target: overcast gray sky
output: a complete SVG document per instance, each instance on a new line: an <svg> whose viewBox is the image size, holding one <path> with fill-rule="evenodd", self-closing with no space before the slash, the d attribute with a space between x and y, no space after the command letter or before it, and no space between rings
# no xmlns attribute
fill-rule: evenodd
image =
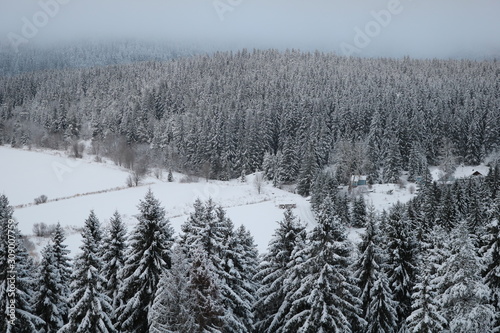
<svg viewBox="0 0 500 333"><path fill-rule="evenodd" d="M37 44L49 41L77 40L81 38L102 38L116 37L158 39L176 39L214 44L223 43L240 47L254 47L297 48L309 50L335 51L341 54L350 54L364 56L398 56L409 55L413 57L490 57L500 55L500 0L265 0L0 0L0 41Z"/></svg>

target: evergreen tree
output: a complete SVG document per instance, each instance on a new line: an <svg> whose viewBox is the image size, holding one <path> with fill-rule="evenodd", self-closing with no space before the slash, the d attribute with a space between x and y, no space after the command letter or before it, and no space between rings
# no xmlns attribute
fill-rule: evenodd
<svg viewBox="0 0 500 333"><path fill-rule="evenodd" d="M36 316L32 308L32 299L34 291L34 274L33 263L24 245L16 222L12 219L13 209L9 204L8 198L4 195L0 195L0 307L0 311L3 315L0 323L0 331L10 333L10 332L29 333L36 332L36 326L43 324L43 320Z"/></svg>
<svg viewBox="0 0 500 333"><path fill-rule="evenodd" d="M392 294L389 286L389 282L385 273L381 271L374 283L370 293L370 301L365 318L367 322L366 333L386 333L397 332L397 313L396 309L397 303L392 298Z"/></svg>
<svg viewBox="0 0 500 333"><path fill-rule="evenodd" d="M284 302L287 291L287 286L285 282L288 277L289 264L292 260L295 249L304 247L306 236L305 227L293 213L291 209L287 209L284 213L284 219L278 223L278 227L275 232L268 246L268 251L264 255L256 274L255 279L260 286L257 292L255 305L256 319L255 332L272 333L285 324L282 318L277 318L277 315Z"/></svg>
<svg viewBox="0 0 500 333"><path fill-rule="evenodd" d="M388 143L388 151L384 161L384 182L389 183L397 183L401 174L402 167L401 154L399 148L397 137L393 137Z"/></svg>
<svg viewBox="0 0 500 333"><path fill-rule="evenodd" d="M62 281L58 275L59 271L55 265L55 261L52 244L48 244L42 251L42 259L39 268L36 291L34 298L34 308L36 315L40 317L45 323L39 327L39 332L44 333L55 332L63 326L64 320L60 308L61 304L66 302L61 293L64 288L60 283Z"/></svg>
<svg viewBox="0 0 500 333"><path fill-rule="evenodd" d="M387 273L393 294L393 299L397 302L398 330L405 324L406 318L411 314L411 297L415 279L417 260L417 251L418 249L415 236L410 223L407 217L405 207L398 202L391 210L387 220L384 232L387 255Z"/></svg>
<svg viewBox="0 0 500 333"><path fill-rule="evenodd" d="M469 225L469 230L474 233L478 236L482 235L485 231L487 217L484 205L483 204L486 198L481 192L482 186L480 190L479 186L471 185L470 183L471 189L475 190L473 194L469 198L468 213L466 219Z"/></svg>
<svg viewBox="0 0 500 333"><path fill-rule="evenodd" d="M129 332L140 333L149 331L148 312L152 305L162 272L171 267L171 247L173 240L173 230L168 220L165 219L165 211L149 189L145 197L138 206L139 210L138 223L129 239L129 247L126 261L120 276L122 283L118 297L122 303L117 312L117 319L119 330L124 333Z"/></svg>
<svg viewBox="0 0 500 333"><path fill-rule="evenodd" d="M325 170L317 173L317 175L311 189L311 200L310 200L313 211L317 211L327 196L330 196L330 198L336 198L338 193L338 184L332 172Z"/></svg>
<svg viewBox="0 0 500 333"><path fill-rule="evenodd" d="M354 199L353 203L352 212L351 222L353 227L359 228L363 228L366 227L367 214L366 209L366 205L364 200L362 196L358 196L360 197Z"/></svg>
<svg viewBox="0 0 500 333"><path fill-rule="evenodd" d="M91 210L89 216L85 222L85 223L89 225L89 230L92 234L92 236L96 243L98 253L100 254L102 243L102 233L101 226L100 222L95 214L94 210Z"/></svg>
<svg viewBox="0 0 500 333"><path fill-rule="evenodd" d="M494 308L496 314L494 328L493 332L500 332L500 196L496 201L493 212L491 214L491 221L489 225L486 240L486 246L481 251L485 253L485 257L487 260L487 264L484 273L484 278L485 284L491 289L490 303Z"/></svg>
<svg viewBox="0 0 500 333"><path fill-rule="evenodd" d="M352 322L364 322L358 315L360 300L355 296L360 293L349 272L351 245L347 239L347 235L336 214L331 199L326 198L318 215L318 225L310 232L308 245L303 249L305 261L296 268L307 273L303 278L300 287L293 294L288 296L291 300L291 308L282 331L287 332L291 331L308 332L351 332Z"/></svg>
<svg viewBox="0 0 500 333"><path fill-rule="evenodd" d="M466 154L465 158L467 163L471 165L479 165L484 155L484 151L481 142L483 141L481 138L482 135L478 119L472 113L471 121L469 122L469 126L467 135L466 148Z"/></svg>
<svg viewBox="0 0 500 333"><path fill-rule="evenodd" d="M257 264L255 248L251 239L244 229L239 234L235 232L233 222L226 217L224 209L215 206L210 198L204 205L199 199L194 204L194 211L182 227L183 233L180 243L187 255L195 247L203 249L215 270L214 273L220 283L219 287L221 301L224 305L225 313L223 319L225 332L251 332L253 324L253 317L252 310L255 288L252 276L253 267Z"/></svg>
<svg viewBox="0 0 500 333"><path fill-rule="evenodd" d="M119 213L116 211L110 220L109 229L103 240L102 259L103 263L102 268L102 273L103 277L106 282L105 286L106 294L111 300L111 304L115 312L121 305L118 295L122 281L120 280L119 275L125 264L126 243L127 238L125 226L122 221Z"/></svg>
<svg viewBox="0 0 500 333"><path fill-rule="evenodd" d="M290 183L296 180L299 172L298 158L297 153L296 145L293 139L289 137L284 138L284 143L282 152L282 156L281 160L278 160L278 179L285 183Z"/></svg>
<svg viewBox="0 0 500 333"><path fill-rule="evenodd" d="M59 313L61 314L64 323L66 323L68 318L69 310L70 282L71 284L71 261L68 256L70 252L65 244L64 245L65 239L64 231L58 222L52 236L52 252L54 260L54 267L56 271L56 275L59 279L61 302L58 306Z"/></svg>
<svg viewBox="0 0 500 333"><path fill-rule="evenodd" d="M450 331L455 332L480 333L485 333L492 332L493 323L495 315L493 306L489 304L489 299L491 292L487 285L483 281L481 277L482 263L477 253L465 222L461 222L452 233L451 254L443 264L440 284L443 291L440 297L442 308L442 315L447 319Z"/></svg>
<svg viewBox="0 0 500 333"><path fill-rule="evenodd" d="M425 155L422 151L422 148L417 140L412 146L409 157L408 174L408 181L416 181L417 177L424 177L428 171L427 160Z"/></svg>
<svg viewBox="0 0 500 333"><path fill-rule="evenodd" d="M485 178L485 182L488 188L490 195L490 199L495 200L500 194L500 164L498 163L492 167L490 166L488 174Z"/></svg>
<svg viewBox="0 0 500 333"><path fill-rule="evenodd" d="M225 212L222 207L217 207L215 212L217 224L220 226L220 233L222 241L221 252L216 260L216 264L220 257L221 269L214 265L216 276L220 282L219 286L221 295L221 301L223 302L225 311L223 318L223 331L228 333L235 332L251 332L253 329L253 318L252 307L254 302L253 295L254 289L253 282L245 267L245 260L244 256L250 254L244 250L243 244L238 244L239 241L250 242L250 239L238 239L232 221L226 217ZM251 249L252 245L247 244L247 250ZM249 259L252 257L256 258L255 252ZM248 266L249 271L253 270ZM245 238L248 236L240 235ZM258 264L255 261L253 265Z"/></svg>
<svg viewBox="0 0 500 333"><path fill-rule="evenodd" d="M447 321L440 313L440 306L438 298L439 289L438 280L432 272L432 261L428 259L421 264L421 273L417 275L417 279L413 289L412 300L412 313L407 319L407 325L410 332L415 333L426 333L443 332L447 326Z"/></svg>
<svg viewBox="0 0 500 333"><path fill-rule="evenodd" d="M101 234L99 227L99 222L92 211L89 217L86 221L82 234L82 244L80 248L83 252L75 257L74 270L72 277L71 289L72 291L69 302L72 306L69 313L68 323L63 326L58 333L92 332L107 333L117 331L112 322L112 308L110 304L110 299L106 296L104 288L105 282L101 274L102 264L100 256L100 245L99 238Z"/></svg>
<svg viewBox="0 0 500 333"><path fill-rule="evenodd" d="M350 200L346 194L343 195L338 195L335 197L333 199L335 207L335 211L344 227L351 227L351 221L350 204Z"/></svg>
<svg viewBox="0 0 500 333"><path fill-rule="evenodd" d="M228 316L224 312L224 308L220 305L225 303L221 298L219 287L219 282L217 276L214 272L215 268L213 267L211 262L202 248L198 247L193 250L191 268L189 272L189 280L188 284L191 297L192 307L192 311L196 328L196 332L219 333L223 332L227 330L226 321L223 317Z"/></svg>
<svg viewBox="0 0 500 333"><path fill-rule="evenodd" d="M199 247L203 248L209 257L214 263L215 267L221 267L221 262L220 254L222 250L222 246L223 238L221 221L216 216L216 206L210 198L205 204L199 199L197 199L194 204L194 212L191 213L188 219L181 227L183 233L180 240L181 245L187 253L192 248Z"/></svg>
<svg viewBox="0 0 500 333"><path fill-rule="evenodd" d="M160 281L152 308L149 314L150 332L184 332L188 333L209 332L214 333L223 331L223 310L218 287L219 283L212 264L203 249L197 247L191 250L191 263L188 263L187 258L181 249L175 251L173 257L173 264L171 269L165 271Z"/></svg>
<svg viewBox="0 0 500 333"><path fill-rule="evenodd" d="M307 148L306 154L303 158L298 177L297 193L303 196L309 196L311 191L311 186L314 180L319 166L318 165L314 147L313 143L310 143Z"/></svg>
<svg viewBox="0 0 500 333"><path fill-rule="evenodd" d="M189 282L189 274L190 266L185 255L178 246L173 252L172 257L172 268L164 271L159 283L152 307L149 313L150 333L169 333L180 332L193 333L197 332L194 310Z"/></svg>
<svg viewBox="0 0 500 333"><path fill-rule="evenodd" d="M229 266L230 272L232 272L234 284L232 288L235 293L241 298L243 307L240 307L237 311L248 331L251 332L254 330L255 322L253 307L256 300L255 295L258 288L258 284L254 279L259 262L258 251L253 237L245 227L242 225L235 230L234 239L235 257L232 263L227 262L234 267Z"/></svg>
<svg viewBox="0 0 500 333"><path fill-rule="evenodd" d="M457 209L457 205L454 199L455 199L450 189L446 189L443 194L441 198L441 202L440 207L438 211L437 218L437 223L446 230L451 231L459 221L459 213Z"/></svg>
<svg viewBox="0 0 500 333"><path fill-rule="evenodd" d="M372 290L377 280L382 269L383 259L383 253L380 247L381 240L374 210L375 209L371 207L366 226L366 231L362 236L362 240L358 247L361 254L354 264L353 267L353 275L357 280L357 284L360 290L359 298L361 302L360 308L361 310L361 317L368 321L367 314L370 306ZM362 327L358 327L356 331L361 331Z"/></svg>

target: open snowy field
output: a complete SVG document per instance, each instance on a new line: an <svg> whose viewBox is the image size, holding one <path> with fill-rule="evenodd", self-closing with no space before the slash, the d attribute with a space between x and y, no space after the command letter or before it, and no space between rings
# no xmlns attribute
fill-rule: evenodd
<svg viewBox="0 0 500 333"><path fill-rule="evenodd" d="M307 199L295 194L276 188L266 182L259 194L254 184L252 175L248 176L246 184L234 179L228 182L199 180L199 182L187 183L179 182L183 175L174 174L174 183L150 177L143 180L144 185L130 188L126 186L127 171L110 163L96 163L90 155L80 161L65 157L63 152L37 152L10 148L4 146L0 148L0 192L7 195L12 205L16 206L14 215L23 234L32 235L33 225L42 222L49 225L59 222L67 231L67 241L73 256L80 244L79 231L92 208L104 226L117 209L130 231L136 223L137 205L149 188L162 203L175 230L180 233L181 226L192 210L192 204L198 198L205 200L211 198L226 209L228 215L236 226L244 225L252 232L260 252L264 252L279 220L283 218L283 210L277 206L281 203L291 203L296 204L295 214L310 227L314 225L314 218ZM412 196L408 188L400 188L394 184L374 185L370 192L364 194L368 204L372 203L377 210L388 209L395 201L407 202ZM34 205L33 199L43 194L47 195L49 203ZM47 239L31 238L39 250L43 246ZM355 241L358 239L358 230L351 230L350 238Z"/></svg>
<svg viewBox="0 0 500 333"><path fill-rule="evenodd" d="M92 162L92 157L82 160L76 160L62 156L60 152L36 152L9 148L4 146L0 150L0 193L6 194L13 206L27 206L15 208L14 215L23 234L33 235L33 224L43 222L48 225L60 222L68 232L67 242L73 255L80 244L79 230L92 208L104 226L115 211L119 211L131 231L136 221L135 216L138 212L137 205L150 188L164 206L174 228L178 232L192 210L192 204L198 198L205 200L211 198L226 209L228 215L236 226L244 224L254 236L260 250L264 252L278 222L283 216L283 210L278 208L278 203L293 203L297 205L296 214L309 225L315 224L309 203L305 198L273 187L265 183L259 195L250 174L246 183L235 180L228 182L198 180L194 183L180 183L181 174L174 174L175 181L171 183L151 177L144 179L143 186L128 188L126 185L127 171L114 165ZM50 202L38 205L32 205L34 198L46 194ZM45 239L31 238L39 247L44 245ZM64 198L56 201L51 201L59 198Z"/></svg>

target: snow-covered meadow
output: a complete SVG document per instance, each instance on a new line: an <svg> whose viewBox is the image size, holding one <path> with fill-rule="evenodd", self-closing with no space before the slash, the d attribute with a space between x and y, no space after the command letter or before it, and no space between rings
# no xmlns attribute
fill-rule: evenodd
<svg viewBox="0 0 500 333"><path fill-rule="evenodd" d="M310 227L315 224L308 200L296 194L276 188L266 182L259 195L252 175L247 176L247 181L233 180L226 182L200 179L196 182L183 182L183 174L174 174L174 182L166 182L166 172L163 179L157 179L151 176L144 179L140 187L126 187L126 180L129 174L126 169L121 168L108 161L96 163L93 156L87 155L84 159L76 160L65 156L64 152L50 151L29 151L1 146L0 151L0 193L6 194L15 209L14 215L23 234L29 235L39 250L47 240L33 237L33 225L42 222L48 225L60 222L67 232L67 243L73 255L79 251L80 239L79 229L93 209L104 226L117 209L130 231L136 223L137 205L149 188L162 203L175 230L180 233L181 226L192 210L192 204L198 198L205 200L211 198L218 204L224 207L235 226L244 225L248 228L254 237L260 252L264 252L277 224L283 218L283 210L277 206L282 203L296 204L295 214ZM409 189L410 183L405 189L393 184L374 185L371 190L364 194L366 201L374 205L377 210L388 209L395 201L407 202L413 195ZM35 198L43 194L49 198L47 203L37 205L33 204ZM357 241L359 230L350 230L350 239Z"/></svg>

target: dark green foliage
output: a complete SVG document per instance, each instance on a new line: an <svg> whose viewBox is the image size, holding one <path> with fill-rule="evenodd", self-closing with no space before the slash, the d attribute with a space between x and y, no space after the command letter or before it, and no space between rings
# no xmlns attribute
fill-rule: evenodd
<svg viewBox="0 0 500 333"><path fill-rule="evenodd" d="M264 256L254 279L260 286L257 292L255 306L256 320L255 331L265 333L271 333L284 325L283 314L280 310L285 305L284 301L288 291L289 286L285 284L285 280L289 277L288 270L291 268L290 263L293 257L294 251L303 247L306 239L306 234L305 227L297 218L289 208L284 212L284 219L279 224L269 244L267 253Z"/></svg>
<svg viewBox="0 0 500 333"><path fill-rule="evenodd" d="M406 319L411 314L411 298L413 287L415 282L417 265L417 255L419 250L415 235L408 218L405 208L402 204L398 203L391 209L387 220L382 228L385 240L385 249L387 256L387 262L386 269L393 296L394 301L397 302L396 308L397 312L397 326L399 330L405 323Z"/></svg>
<svg viewBox="0 0 500 333"><path fill-rule="evenodd" d="M335 328L333 332L351 332L353 321L362 326L363 321L359 316L359 289L355 285L348 268L351 263L350 259L351 245L347 238L345 230L335 212L332 200L327 197L319 210L317 219L318 225L309 233L307 245L294 255L303 256L304 260L291 270L297 270L303 274L302 281L298 287L287 294L286 301L292 306L286 317L285 325L277 332L327 332Z"/></svg>
<svg viewBox="0 0 500 333"><path fill-rule="evenodd" d="M165 216L165 211L150 189L138 206L139 210L138 223L129 238L129 248L126 255L126 261L120 276L122 283L118 296L121 305L117 311L118 329L122 332L130 332L139 333L149 331L148 312L153 303L158 284L163 270L171 268L171 248L173 241L173 230Z"/></svg>
<svg viewBox="0 0 500 333"><path fill-rule="evenodd" d="M126 259L125 255L127 249L126 245L127 238L125 226L122 221L119 213L116 210L109 223L109 228L103 240L102 257L103 264L102 267L102 276L106 282L105 286L106 294L111 300L111 304L115 312L122 304L118 296L122 282L120 278L120 273L124 266Z"/></svg>
<svg viewBox="0 0 500 333"><path fill-rule="evenodd" d="M61 280L59 276L59 272L55 265L55 261L52 244L48 244L42 252L42 260L40 264L39 269L36 288L36 292L34 298L34 312L45 322L40 327L40 332L43 333L55 332L63 326L64 322L63 313L60 311L65 309L60 305L66 305L67 299L63 298L64 287L68 287L61 285Z"/></svg>
<svg viewBox="0 0 500 333"><path fill-rule="evenodd" d="M358 196L360 197L354 199L352 205L351 223L353 227L358 228L362 228L366 227L367 216L366 205L364 200L362 196Z"/></svg>
<svg viewBox="0 0 500 333"><path fill-rule="evenodd" d="M36 326L43 324L43 320L36 316L32 307L34 288L34 282L35 274L32 260L23 244L22 237L17 226L17 222L13 221L13 209L9 204L8 198L4 195L0 195L0 313L4 314L0 318L0 331L3 332L29 333L36 332ZM11 302L16 303L13 308Z"/></svg>
<svg viewBox="0 0 500 333"><path fill-rule="evenodd" d="M101 274L102 264L100 256L100 224L92 210L86 222L82 232L82 244L80 248L83 252L77 256L75 260L71 286L71 295L69 301L71 308L69 312L68 321L59 332L64 333L82 332L113 333L117 331L112 322L113 311L110 302L111 300L105 295L104 284L105 282Z"/></svg>

